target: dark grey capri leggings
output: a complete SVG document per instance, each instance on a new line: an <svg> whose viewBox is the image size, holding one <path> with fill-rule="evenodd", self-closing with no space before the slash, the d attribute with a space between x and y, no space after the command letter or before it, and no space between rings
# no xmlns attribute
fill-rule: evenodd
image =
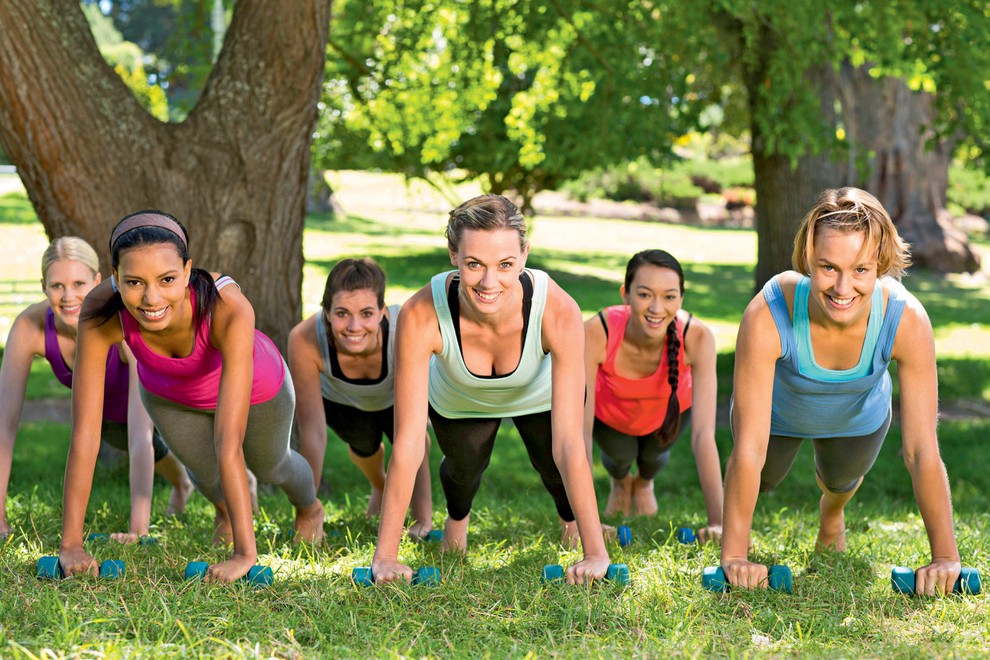
<svg viewBox="0 0 990 660"><path fill-rule="evenodd" d="M127 432L127 424L122 422L117 422L104 420L102 424L102 431L101 438L111 446L125 453L129 451L129 440ZM156 463L163 459L169 452L168 448L161 436L157 428L153 429L152 442L154 461Z"/></svg>
<svg viewBox="0 0 990 660"><path fill-rule="evenodd" d="M243 444L243 451L246 463L260 481L279 486L297 509L311 505L316 497L311 468L304 458L289 447L289 442L295 404L291 378L287 372L282 387L274 398L266 402L250 406ZM208 500L215 504L224 502L214 441L216 409L203 410L180 405L151 393L141 387L140 392L147 411L169 447L186 467L191 479Z"/></svg>
<svg viewBox="0 0 990 660"><path fill-rule="evenodd" d="M889 411L885 422L873 433L859 436L813 439L816 473L829 491L835 493L851 492L872 467L879 453L891 423L891 415ZM766 459L761 475L760 492L766 492L776 487L789 471L805 438L770 435Z"/></svg>
<svg viewBox="0 0 990 660"><path fill-rule="evenodd" d="M596 418L594 422L592 436L601 451L602 464L613 479L622 480L629 474L632 464L636 463L640 479L652 480L668 463L672 446L690 427L692 410L688 409L681 413L678 433L671 438L661 438L658 430L642 436L634 436L618 431Z"/></svg>

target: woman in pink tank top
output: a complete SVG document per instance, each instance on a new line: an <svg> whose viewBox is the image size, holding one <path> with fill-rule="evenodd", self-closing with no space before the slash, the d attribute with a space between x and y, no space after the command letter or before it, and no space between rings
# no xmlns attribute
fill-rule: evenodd
<svg viewBox="0 0 990 660"><path fill-rule="evenodd" d="M195 484L216 507L214 543L234 545L231 558L208 567L206 579L229 583L247 574L257 559L247 466L263 481L282 487L296 511L295 529L298 540L318 541L322 538L323 508L316 496L311 472L305 459L288 447L295 398L285 364L271 340L255 329L254 310L237 286L221 286L233 281L191 266L186 229L173 217L159 211L142 211L121 219L109 240L113 278L98 285L86 299L79 327L82 351L77 358L79 387L74 392L72 441L66 470L62 543L59 557L65 575L97 571L95 562L82 548L82 528L99 438L98 413L102 406L102 364L111 345L127 338L137 361L141 397L167 444L186 465Z"/></svg>
<svg viewBox="0 0 990 660"><path fill-rule="evenodd" d="M6 500L16 436L32 362L36 355L48 360L57 379L68 388L72 386L77 346L77 330L83 299L101 281L97 254L89 244L76 236L54 239L42 255L42 288L47 300L29 306L18 315L9 334L0 368L0 538L7 536L9 527L6 517ZM129 531L111 534L112 539L122 542L133 542L149 533L154 471L172 483L173 488L166 514L171 515L182 512L193 487L182 465L154 433L151 421L134 389L134 396L130 396L130 384L136 384L136 365L125 344L119 343L111 347L103 369L106 375L106 395L101 417L109 444L129 453L130 469L131 509Z"/></svg>
<svg viewBox="0 0 990 660"><path fill-rule="evenodd" d="M707 524L696 533L701 542L721 538L722 508L721 466L715 441L716 385L716 355L713 333L683 309L684 275L680 264L670 253L656 249L639 252L630 259L620 292L624 305L611 307L586 321L585 363L588 392L585 408L585 440L590 452L593 441L599 445L603 462L611 478L611 490L603 515L655 515L658 509L653 478L669 461L670 449L680 434L682 422L690 421L692 447L707 509ZM629 470L635 462L638 472L634 474Z"/></svg>

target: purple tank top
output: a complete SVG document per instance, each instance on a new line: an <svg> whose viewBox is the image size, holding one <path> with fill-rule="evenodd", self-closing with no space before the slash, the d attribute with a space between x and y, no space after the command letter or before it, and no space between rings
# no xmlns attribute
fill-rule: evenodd
<svg viewBox="0 0 990 660"><path fill-rule="evenodd" d="M129 376L128 365L120 360L117 345L111 345L107 359L105 381L103 420L123 423L127 423L127 411ZM45 330L45 358L49 363L57 380L70 389L72 385L72 371L65 362L60 352L55 325L54 313L49 308L46 313Z"/></svg>

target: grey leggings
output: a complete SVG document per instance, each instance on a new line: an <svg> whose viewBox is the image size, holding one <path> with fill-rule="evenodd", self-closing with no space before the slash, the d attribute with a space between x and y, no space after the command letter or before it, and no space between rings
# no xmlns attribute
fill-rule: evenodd
<svg viewBox="0 0 990 660"><path fill-rule="evenodd" d="M315 499L315 490L311 468L302 456L289 448L289 440L295 404L291 378L287 372L282 387L274 398L266 402L250 406L243 444L243 451L246 463L260 481L276 485L282 489L296 509L311 505ZM143 402L157 429L176 456L186 467L192 481L213 504L221 504L224 500L214 442L216 409L204 410L183 406L153 394L141 387L140 391Z"/></svg>
<svg viewBox="0 0 990 660"><path fill-rule="evenodd" d="M688 409L681 413L679 431L673 438L661 438L658 430L642 436L634 436L620 432L596 418L593 427L593 440L600 447L602 463L608 473L613 479L621 480L629 474L632 464L636 463L640 479L652 480L669 462L671 446L690 428L692 410Z"/></svg>
<svg viewBox="0 0 990 660"><path fill-rule="evenodd" d="M873 465L879 453L891 422L891 416L889 412L886 421L873 433L860 436L813 439L816 473L831 493L844 493L853 490ZM766 492L776 487L788 473L804 440L800 438L770 435L765 464L761 474L760 492Z"/></svg>

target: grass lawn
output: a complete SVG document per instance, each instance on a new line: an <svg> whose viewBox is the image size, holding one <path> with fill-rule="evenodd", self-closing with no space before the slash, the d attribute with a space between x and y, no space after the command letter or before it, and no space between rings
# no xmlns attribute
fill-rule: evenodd
<svg viewBox="0 0 990 660"><path fill-rule="evenodd" d="M579 555L559 547L556 516L514 429L504 427L473 511L469 553L464 557L441 556L435 547L404 542L399 557L412 566L439 566L445 581L441 587L355 588L349 578L352 568L370 563L377 525L363 517L368 495L363 479L348 460L345 445L331 436L324 474L333 491L326 502L328 539L321 547L295 546L278 540L278 531L291 523L291 507L282 493L263 493L256 524L261 562L275 569L275 583L268 589L183 582L182 571L188 561L222 557L209 544L213 511L202 495L194 495L185 514L165 520L166 485L157 482L152 522L161 544L143 549L88 544L96 559L124 558L128 572L123 580L74 579L56 584L33 577L38 557L58 552L62 482L69 426L43 421L21 423L9 491L8 518L16 529L0 548L0 657L541 657L776 656L872 657L985 656L990 622L986 595L923 600L891 593L889 577L892 565L920 566L928 561L928 542L899 451L901 429L895 424L872 472L847 510L848 553L812 553L817 527L817 496L810 448L805 446L779 490L760 498L753 521L754 558L789 565L795 574L793 595L759 592L705 593L700 586L701 570L718 561L718 548L680 545L673 536L679 526L704 524L704 505L689 444L682 438L656 484L661 513L653 519L605 520L632 525L634 544L608 546L613 560L630 566L631 586L544 587L538 578L544 563L572 563ZM755 239L751 232L694 229L647 223L540 216L534 221L532 266L546 269L577 299L586 316L615 301L625 262L632 252L651 245L668 249L685 263L688 295L684 306L717 329L721 405L729 396L736 325L751 292ZM985 443L990 430L990 287L978 282L913 273L905 283L926 305L936 331L942 401L953 414L940 423L941 448L953 488L957 537L964 564L978 568L990 580L990 448ZM404 190L389 178L340 172L333 181L350 219L311 218L306 227L304 297L307 314L316 310L328 267L341 256L373 255L390 275L389 302L399 302L448 265L441 232L449 204L426 189ZM22 194L0 195L0 280L34 285L45 238ZM87 532L125 529L127 519L127 468L120 464L98 466L86 524ZM0 330L4 336L16 311L41 295L0 289ZM67 396L41 363L32 373L29 398ZM608 489L608 477L596 457L595 484L601 503ZM723 465L732 445L726 425L717 434ZM435 525L443 522L443 497L434 475ZM441 455L435 445L431 458L435 476Z"/></svg>

